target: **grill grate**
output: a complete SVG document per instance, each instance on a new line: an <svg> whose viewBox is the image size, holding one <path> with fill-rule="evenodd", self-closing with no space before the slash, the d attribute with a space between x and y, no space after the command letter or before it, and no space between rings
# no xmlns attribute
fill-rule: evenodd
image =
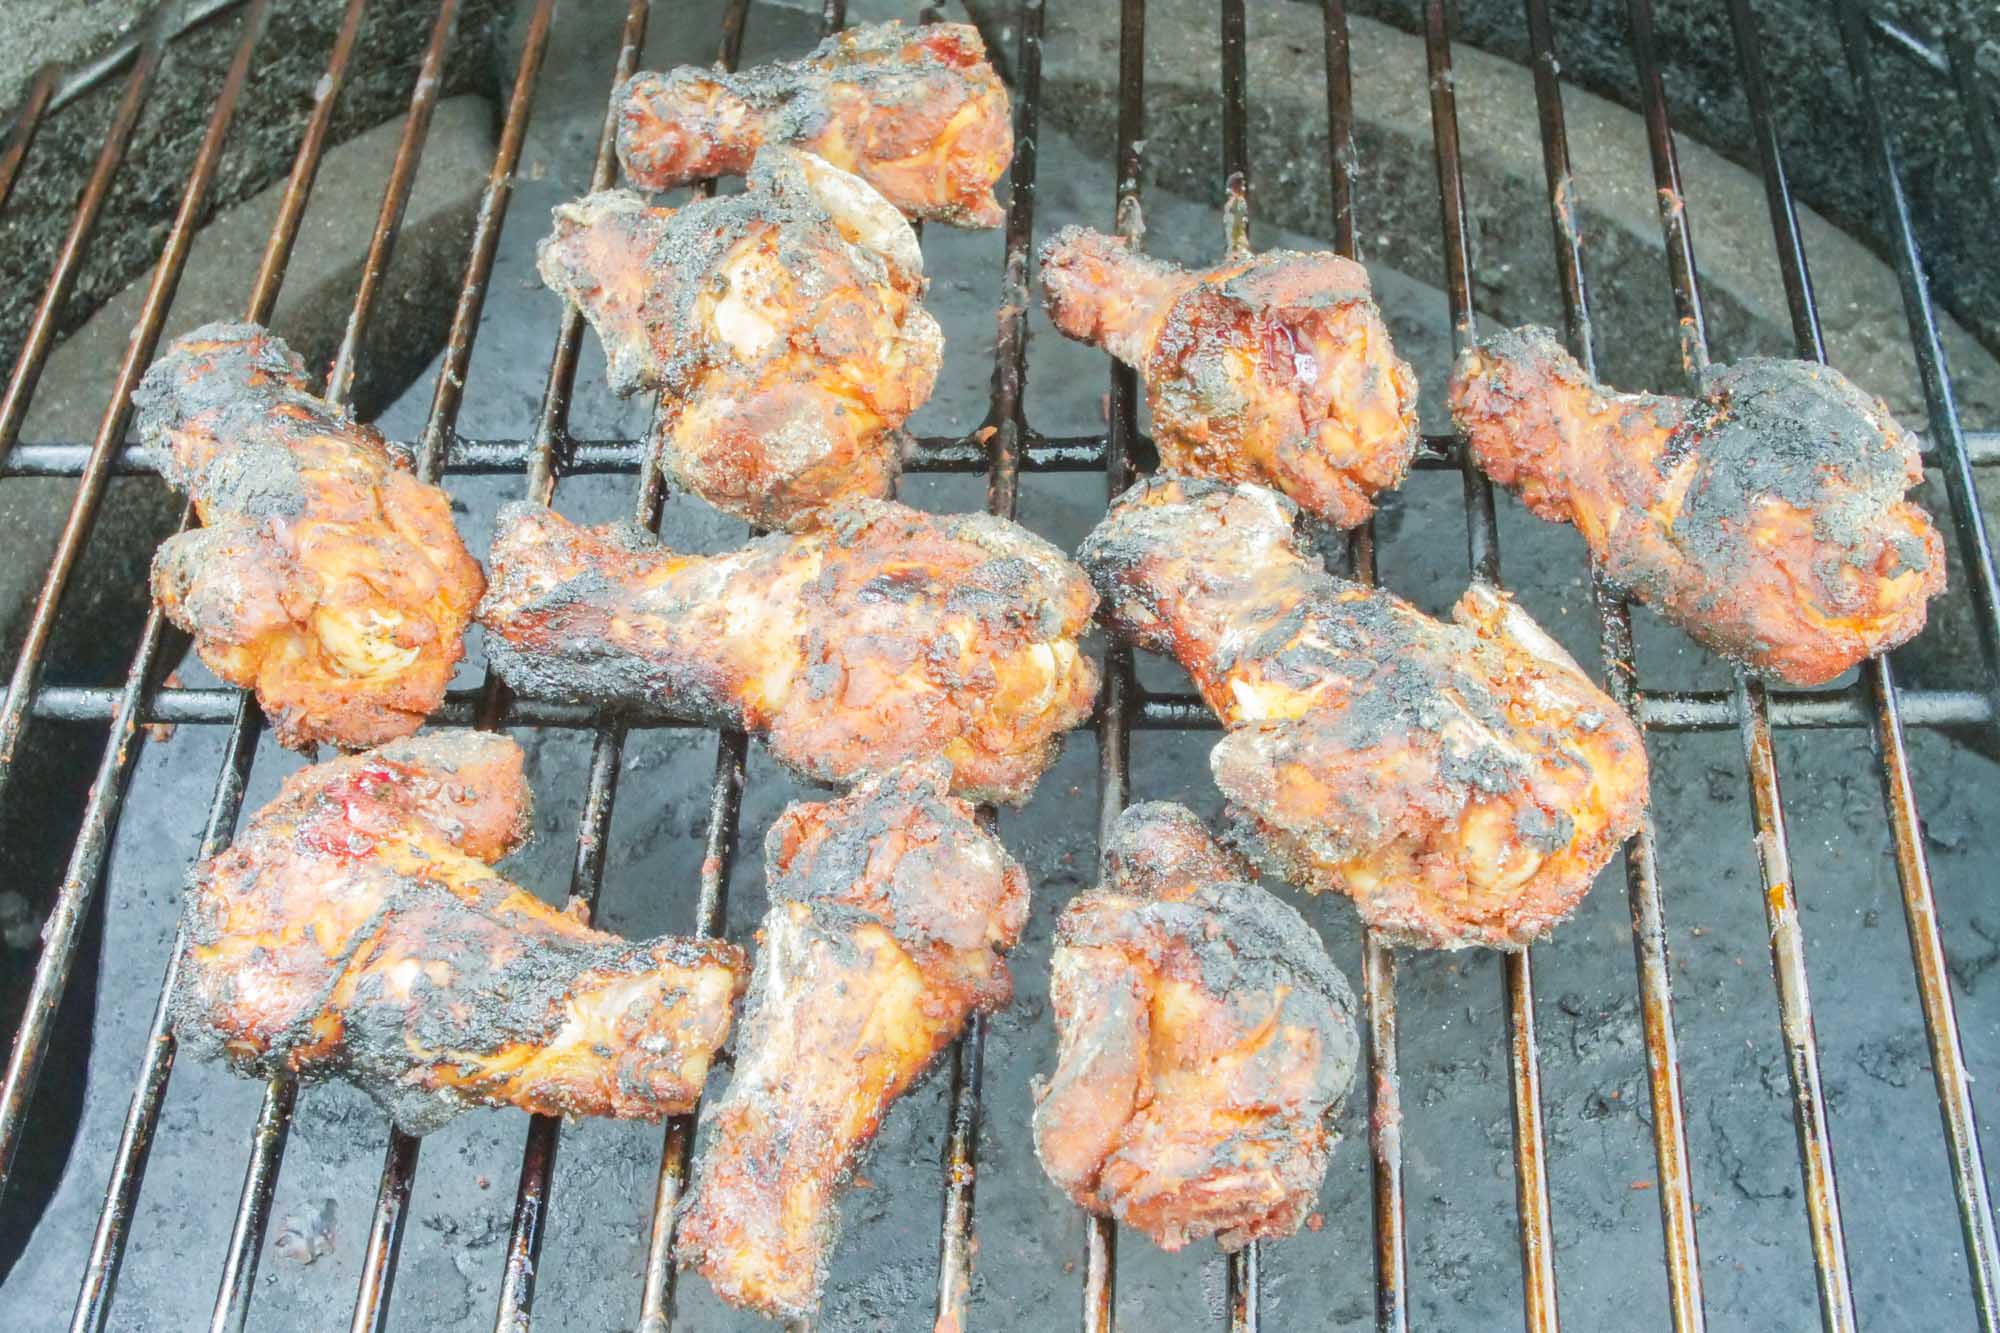
<svg viewBox="0 0 2000 1333"><path fill-rule="evenodd" d="M1869 663L1860 688L1767 694L1740 673L1733 690L1644 695L1636 679L1628 604L1593 570L1605 670L1612 694L1653 732L1739 730L1743 741L1822 1320L1836 1330L1855 1322L1772 728L1872 727L1979 1326L2000 1329L2000 1254L1912 781L1906 727L1991 725L2000 693L2000 584L1978 506L1973 466L2000 460L2000 434L1962 428L1889 131L1872 87L1876 43L1953 81L1977 158L1994 177L1991 116L1969 47L1954 36L1943 55L1844 0L1837 19L1893 246L1931 425L1931 463L1941 468L1970 583L1986 669L1979 689L1902 691L1886 658ZM19 445L18 434L66 299L163 57L173 6L79 80L96 81L129 64L124 91L0 404L0 476L76 476L80 483L0 711L0 793L23 729L35 718L109 722L109 735L0 1091L0 1185L17 1147L51 1025L112 842L145 723L224 725L229 739L198 856L215 853L234 832L262 725L254 703L235 690L168 688L156 682L167 631L157 611L147 619L122 688L44 686L41 662L69 576L111 476L158 471L157 460L125 443L131 386L152 358L262 32L271 0L240 0L243 30L93 442ZM422 475L519 472L528 497L550 501L561 475L631 474L636 517L657 529L665 489L640 440L573 441L567 424L584 320L563 315L532 438L461 440L454 427L555 5L537 0L474 232L440 376L418 448ZM1108 499L1123 489L1149 447L1138 429L1134 372L1113 363L1105 435L1045 438L1027 423L1025 383L1044 0L1023 0L1015 27L1016 155L1006 224L1002 305L987 421L969 438L924 440L912 471L987 473L989 510L1011 516L1022 471L1103 471ZM1650 821L1627 847L1626 865L1672 1321L1681 1331L1705 1325L1660 876ZM1378 1328L1406 1328L1408 1295L1394 954L1369 937L1362 944ZM1553 1228L1544 1153L1532 959L1526 952L1503 962L1525 1323L1536 1330L1559 1326ZM115 1158L71 1326L104 1328L176 1050L167 1015L181 948L176 940ZM438 723L592 729L594 739L569 893L594 909L627 730L680 723L517 700L491 675L479 689L452 693ZM969 1322L984 1020L953 1049L941 1192L937 1326L957 1330ZM1683 356L1692 373L1708 361L1701 292L1647 0L1627 0ZM1548 0L1525 0L1551 220L1570 350L1591 367L1590 314ZM327 394L344 402L424 145L460 0L441 0ZM1824 360L1819 319L1748 0L1728 4L1799 355ZM1475 335L1467 216L1445 0L1429 0L1425 36L1453 345ZM265 1089L215 1306L213 1328L244 1328L298 1086L279 1077ZM1141 690L1127 648L1110 645L1097 714L1102 832L1126 804L1131 732L1215 726L1194 695ZM269 318L295 240L368 0L348 0L246 308L250 320ZM534 1118L523 1150L497 1318L502 1329L528 1326L560 1134L559 1121ZM1342 0L1323 0L1334 248L1356 258L1357 169L1346 13ZM1222 161L1230 242L1246 243L1251 209L1245 3L1220 0ZM393 1133L387 1147L352 1327L385 1326L419 1143ZM1114 227L1136 243L1143 170L1145 0L1121 0ZM721 933L745 783L746 737L718 734L695 932ZM673 1307L672 1229L697 1125L690 1115L666 1125L640 1302L642 1330L668 1329ZM1462 470L1471 572L1497 582L1500 566L1492 489L1450 437L1432 437L1418 466ZM5 204L44 116L82 90L43 70L0 148L0 207ZM1083 1326L1109 1330L1115 1305L1117 1229L1093 1219L1081 1263ZM1236 1331L1260 1326L1260 1261L1254 1244L1229 1260L1225 1318ZM629 0L611 86L635 69L648 26L649 0ZM1349 538L1348 572L1371 582L1376 575L1373 524ZM729 0L718 57L735 65L749 0ZM614 180L610 116L596 148L593 189ZM843 26L844 0L824 0L822 32Z"/></svg>

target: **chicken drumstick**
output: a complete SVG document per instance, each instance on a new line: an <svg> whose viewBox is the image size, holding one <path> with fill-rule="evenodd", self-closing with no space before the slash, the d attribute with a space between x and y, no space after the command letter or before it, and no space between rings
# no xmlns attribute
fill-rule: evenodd
<svg viewBox="0 0 2000 1333"><path fill-rule="evenodd" d="M413 738L295 772L230 848L195 869L186 908L189 941L175 1024L181 1042L248 1075L340 1076L369 1092L407 1133L424 1134L472 1105L514 1106L536 1113L654 1119L688 1110L699 1096L713 1055L726 1037L746 967L742 951L725 942L664 938L637 944L597 931L502 878L491 866L528 836L529 800L519 746L503 736L462 730Z"/></svg>
<svg viewBox="0 0 2000 1333"><path fill-rule="evenodd" d="M1799 686L1823 684L1866 658L1897 647L1924 628L1928 600L1943 590L1947 573L1942 540L1927 514L1904 494L1923 479L1917 442L1886 410L1834 370L1814 363L1756 358L1710 372L1700 399L1616 393L1593 381L1548 331L1523 327L1462 353L1449 388L1452 412L1480 467L1542 517L1578 527L1606 574L1710 648L1762 674Z"/></svg>
<svg viewBox="0 0 2000 1333"><path fill-rule="evenodd" d="M935 759L872 779L839 801L791 806L765 841L770 896L733 1081L706 1123L709 1138L676 1242L680 1263L700 1270L725 1300L776 1315L805 1316L816 1306L837 1229L835 1198L892 1103L963 1030L972 1013L998 1010L1011 998L1011 980L1002 955L1016 943L1028 912L1027 876L993 837L978 826L972 806L948 795L949 768Z"/></svg>
<svg viewBox="0 0 2000 1333"><path fill-rule="evenodd" d="M1078 553L1105 600L1107 621L1141 647L1175 657L1229 731L1210 756L1215 780L1231 802L1237 835L1272 868L1310 891L1335 890L1354 898L1362 919L1399 942L1425 947L1523 947L1569 913L1622 841L1635 831L1647 800L1647 760L1637 729L1546 633L1504 594L1482 583L1468 588L1445 625L1386 592L1332 577L1295 536L1296 508L1265 489L1156 477L1125 493Z"/></svg>
<svg viewBox="0 0 2000 1333"><path fill-rule="evenodd" d="M1034 1125L1037 1153L1051 1177L1085 1208L1141 1230L1167 1251L1213 1234L1224 1249L1295 1233L1316 1200L1337 1137L1329 1124L1352 1080L1358 1050L1353 993L1299 913L1253 883L1247 867L1216 844L1198 818L1182 807L1152 802L1123 812L1104 851L1104 884L1071 900L1057 923L1051 994L1061 1041L1055 1075L1038 1089Z"/></svg>

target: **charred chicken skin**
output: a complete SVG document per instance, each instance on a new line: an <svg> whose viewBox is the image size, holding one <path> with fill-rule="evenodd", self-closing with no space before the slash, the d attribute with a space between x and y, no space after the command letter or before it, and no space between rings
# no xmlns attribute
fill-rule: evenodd
<svg viewBox="0 0 2000 1333"><path fill-rule="evenodd" d="M677 1236L678 1261L701 1271L724 1300L775 1315L806 1316L816 1307L837 1228L835 1199L889 1107L962 1031L973 1013L997 1010L1012 997L1004 955L1018 940L1029 908L1025 873L976 822L973 806L949 795L950 769L934 759L873 778L839 801L791 806L765 841L770 896L733 1079L705 1125L707 1144Z"/></svg>
<svg viewBox="0 0 2000 1333"><path fill-rule="evenodd" d="M1925 510L1903 496L1923 479L1917 441L1874 400L1832 369L1806 362L1754 358L1709 373L1700 399L1616 393L1593 381L1548 331L1523 327L1462 354L1449 386L1452 412L1480 467L1542 517L1578 527L1605 574L1708 647L1756 672L1801 687L1820 684L1918 634L1947 577L1942 541Z"/></svg>
<svg viewBox="0 0 2000 1333"><path fill-rule="evenodd" d="M1139 646L1179 660L1229 732L1210 755L1213 775L1230 802L1234 833L1265 865L1310 891L1336 890L1353 898L1363 920L1397 942L1423 947L1523 947L1570 913L1623 840L1636 830L1647 800L1647 762L1641 739L1628 718L1516 604L1487 584L1472 585L1443 624L1386 592L1332 577L1295 536L1296 508L1270 490L1155 478L1124 494L1078 555L1105 600L1107 621Z"/></svg>
<svg viewBox="0 0 2000 1333"><path fill-rule="evenodd" d="M888 501L864 501L836 510L811 534L763 537L732 553L707 557L674 553L635 527L579 528L550 510L519 504L502 511L492 551L493 582L481 610L490 660L506 682L527 695L598 703L647 705L692 720L764 734L777 760L814 780L845 786L910 760L942 755L952 763L954 790L973 799L1022 803L1059 750L1060 735L1089 714L1096 688L1095 664L1077 650L1096 601L1088 582L1055 548L1011 522L982 514L928 515Z"/></svg>
<svg viewBox="0 0 2000 1333"><path fill-rule="evenodd" d="M1279 490L1316 519L1345 530L1372 515L1375 494L1402 482L1417 445L1417 382L1409 366L1396 357L1362 266L1332 253L1275 252L1236 258L1199 272L1135 252L1117 237L1068 226L1044 246L1041 270L1045 305L1055 326L1068 337L1101 347L1140 372L1146 386L1162 471L1178 475L1257 483Z"/></svg>
<svg viewBox="0 0 2000 1333"><path fill-rule="evenodd" d="M1035 1145L1046 1170L1082 1207L1143 1231L1166 1250L1213 1235L1225 1250L1293 1234L1311 1211L1337 1137L1329 1123L1351 1083L1358 1050L1352 992L1303 917L1254 883L1247 867L1216 844L1198 818L1182 807L1153 802L1124 811L1104 852L1104 884L1072 900L1057 923L1051 993L1060 1040L1056 1073L1036 1090Z"/></svg>
<svg viewBox="0 0 2000 1333"><path fill-rule="evenodd" d="M693 66L634 75L620 90L617 153L627 178L642 189L663 190L719 175L742 174L764 144L799 147L866 181L909 217L968 227L997 227L1005 218L992 192L1011 161L1013 146L1008 94L991 67L977 29L964 24L931 24L910 28L891 22L855 26L828 38L807 57L733 73Z"/></svg>
<svg viewBox="0 0 2000 1333"><path fill-rule="evenodd" d="M195 869L186 908L189 943L175 1003L179 1040L252 1076L342 1077L371 1094L407 1133L425 1133L473 1105L514 1106L534 1113L655 1119L693 1107L714 1053L726 1037L746 966L742 951L724 942L666 938L638 944L599 932L502 878L491 866L528 836L530 799L517 744L489 733L457 732L411 738L295 772L231 847Z"/></svg>
<svg viewBox="0 0 2000 1333"><path fill-rule="evenodd" d="M133 395L141 441L161 458L167 479L192 497L202 525L164 541L153 560L152 595L169 620L192 635L202 661L229 683L254 689L280 743L299 750L327 741L348 749L374 745L412 733L438 704L462 654L462 635L483 590L482 573L455 530L446 493L419 480L379 435L311 393L302 363L281 340L255 325L217 323L180 338L150 369Z"/></svg>
<svg viewBox="0 0 2000 1333"><path fill-rule="evenodd" d="M926 286L918 243L907 222L867 184L806 154L776 147L760 153L743 194L697 201L679 210L652 208L630 191L605 191L555 209L555 230L537 249L543 282L587 315L606 349L614 392L664 391L657 446L669 479L717 507L765 528L809 527L822 507L842 499L887 497L901 468L905 438L898 428L929 396L942 356L942 332L919 301Z"/></svg>

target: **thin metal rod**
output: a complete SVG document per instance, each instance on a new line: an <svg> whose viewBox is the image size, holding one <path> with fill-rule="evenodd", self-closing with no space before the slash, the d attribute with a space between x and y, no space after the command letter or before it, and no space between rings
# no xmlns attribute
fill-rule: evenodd
<svg viewBox="0 0 2000 1333"><path fill-rule="evenodd" d="M96 799L89 804L65 876L44 929L28 1000L13 1042L0 1095L0 1190L8 1181L56 1009L65 990L88 910L98 887L103 858L114 835L125 782L143 735L136 722L151 670L134 670L121 691L110 737L96 775ZM97 442L98 455L108 463L111 439L123 436L131 389L151 353L170 303L267 15L269 0L252 0L242 36L218 97L123 362ZM105 473L83 478L23 643L0 725L0 780L13 772L6 762L29 715L40 659L53 625L56 605L93 521ZM160 638L158 616L150 617L137 656L148 669Z"/></svg>
<svg viewBox="0 0 2000 1333"><path fill-rule="evenodd" d="M496 1318L496 1331L526 1330L531 1324L533 1297L560 1136L560 1120L546 1116L532 1117L523 1152ZM569 905L593 917L602 885L605 856L626 729L614 722L597 730L583 809L580 817L569 891ZM581 318L574 308L565 309L545 386L537 434L537 448L526 474L528 498L551 503L556 483L554 456L559 439L566 430L570 395L581 341ZM637 67L648 24L650 0L629 0L592 174L592 191L610 186L616 170L614 151L618 114L615 92ZM491 671L482 697L491 720L497 722L508 700ZM642 474L638 489L644 494L650 485Z"/></svg>
<svg viewBox="0 0 2000 1333"><path fill-rule="evenodd" d="M0 212L4 212L23 161L33 143L61 71L55 64L45 64L37 71L30 84L25 98L17 116L0 145Z"/></svg>
<svg viewBox="0 0 2000 1333"><path fill-rule="evenodd" d="M460 7L460 0L441 0L416 79L366 255L362 263L358 289L328 376L324 397L340 407L350 403L359 354L369 318L375 308L377 291L386 276L429 132L433 112L444 83L445 66Z"/></svg>
<svg viewBox="0 0 2000 1333"><path fill-rule="evenodd" d="M1398 1047L1398 1013L1395 992L1396 957L1371 928L1364 928L1361 959L1362 997L1368 1058L1368 1129L1373 1217L1376 1327L1379 1333L1400 1333L1408 1328L1408 1271ZM1335 250L1358 262L1356 204L1359 164L1354 135L1353 89L1349 32L1344 0L1324 0L1323 17L1329 136L1329 181ZM1372 518L1349 535L1348 568L1354 580L1373 585L1377 580L1375 525Z"/></svg>
<svg viewBox="0 0 2000 1333"><path fill-rule="evenodd" d="M433 483L440 475L459 409L477 327L520 152L553 17L554 0L538 0L523 38L516 76L498 146L477 213L473 238L417 466L418 477ZM417 1164L419 1141L392 1126L370 1231L367 1255L351 1322L354 1333L381 1328L386 1323L396 1261L408 1215L408 1198Z"/></svg>
<svg viewBox="0 0 2000 1333"><path fill-rule="evenodd" d="M1016 514L1025 425L1023 409L1032 236L1036 196L1040 79L1045 12L1042 0L1024 0L1019 17L1013 158L1004 239L1005 263L989 422L997 425L990 442L987 505L989 512L1010 519ZM948 1331L966 1329L975 1258L974 1207L978 1170L977 1140L986 1021L976 1014L954 1047L950 1126L944 1151L936 1329ZM981 812L989 828L995 823L991 809Z"/></svg>
<svg viewBox="0 0 2000 1333"><path fill-rule="evenodd" d="M34 313L0 401L0 458L4 458L17 440L55 334L56 321L74 285L114 179L123 163L163 55L169 5L161 4L148 23L119 104L113 116Z"/></svg>
<svg viewBox="0 0 2000 1333"><path fill-rule="evenodd" d="M1738 670L1736 690L1774 975L1792 1093L1822 1319L1828 1329L1852 1329L1855 1317L1812 1014L1805 955L1764 685ZM1691 387L1698 389L1710 356L1692 237L1654 41L1650 0L1628 0L1632 42L1660 206L1663 235L1679 324L1683 362Z"/></svg>
<svg viewBox="0 0 2000 1333"><path fill-rule="evenodd" d="M666 1125L642 1282L639 1333L665 1333L672 1321L676 1271L673 1248L679 1205L688 1179L700 1111L699 1104L686 1115L671 1117ZM696 936L706 939L721 935L725 925L727 898L738 835L748 747L747 735L739 729L718 730L697 907ZM725 69L734 70L739 62L749 6L747 0L731 0L724 14L717 62ZM650 485L642 484L637 502L642 522L664 502L664 487L656 472ZM715 183L712 179L696 183L698 193L713 196ZM663 397L655 406L655 423L672 407Z"/></svg>
<svg viewBox="0 0 2000 1333"><path fill-rule="evenodd" d="M2000 1252L1967 1069L1952 996L1893 670L1886 656L1871 660L1863 671L1876 712L1876 739L1913 962L1915 967L1977 1318L1983 1330L2000 1329ZM1730 0L1733 33L1759 152L1778 256L1790 301L1796 348L1801 357L1826 363L1827 356L1808 266L1771 107L1758 30L1746 0ZM1960 37L1947 39L1962 98L1977 98ZM1982 119L1979 108L1967 106L1968 117Z"/></svg>
<svg viewBox="0 0 2000 1333"><path fill-rule="evenodd" d="M1706 1326L1677 1035L1673 1015L1671 964L1655 848L1655 831L1649 812L1623 853L1647 1063L1670 1318L1677 1333L1694 1333ZM1563 295L1568 346L1588 373L1595 374L1592 328L1556 54L1547 0L1527 0L1527 14L1556 262ZM1643 699L1638 681L1629 601L1607 578L1593 557L1591 574L1607 688L1617 703L1643 727Z"/></svg>
<svg viewBox="0 0 2000 1333"><path fill-rule="evenodd" d="M1535 1036L1531 956L1527 950L1505 956L1502 967L1509 1043L1517 1204L1526 1326L1537 1333L1559 1327L1558 1293L1554 1263L1554 1242L1540 1096L1539 1057ZM1444 0L1428 0L1426 7L1426 52L1446 265L1446 279L1455 351L1471 346L1475 336L1469 256L1470 228L1461 163L1448 21ZM1500 561L1492 487L1464 453L1463 481L1467 518L1468 558L1474 578L1499 585Z"/></svg>
<svg viewBox="0 0 2000 1333"><path fill-rule="evenodd" d="M1114 224L1117 234L1136 250L1143 247L1144 227L1142 215L1146 0L1123 0L1120 7L1119 83ZM1135 694L1131 648L1115 640L1107 643L1096 721L1099 787L1098 847L1107 845L1114 825L1129 800L1130 709ZM1109 1217L1086 1213L1081 1319L1085 1333L1110 1333L1115 1312L1117 1227ZM1110 357L1108 432L1104 462L1106 501L1111 502L1131 484L1137 431L1138 384L1134 369Z"/></svg>
<svg viewBox="0 0 2000 1333"><path fill-rule="evenodd" d="M1996 576L1993 551L1978 495L1938 321L1893 142L1878 98L1865 12L1854 0L1839 0L1842 42L1868 145L1866 156L1880 195L1934 441L1938 449L1947 494L1955 518L1965 578L1972 592L1991 688L2000 696L2000 576Z"/></svg>

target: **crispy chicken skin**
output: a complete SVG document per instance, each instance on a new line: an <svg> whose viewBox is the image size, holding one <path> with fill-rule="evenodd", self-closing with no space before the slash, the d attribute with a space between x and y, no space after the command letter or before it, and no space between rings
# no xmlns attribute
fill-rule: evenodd
<svg viewBox="0 0 2000 1333"><path fill-rule="evenodd" d="M1363 267L1337 254L1279 251L1231 259L1200 272L1130 250L1120 238L1069 226L1044 245L1041 268L1044 301L1052 321L1065 336L1101 347L1140 372L1145 381L1161 467L1170 474L1259 483L1279 490L1311 515L1339 529L1356 526L1372 515L1376 493L1401 484L1417 444L1417 381L1409 366L1395 355Z"/></svg>
<svg viewBox="0 0 2000 1333"><path fill-rule="evenodd" d="M635 74L619 92L618 157L628 180L644 189L661 191L712 176L742 174L764 144L795 145L862 178L909 217L967 227L995 227L1005 219L992 190L1011 162L1013 144L1008 94L988 62L979 32L968 24L932 24L909 28L891 22L858 25L827 38L807 57L732 73L696 66Z"/></svg>
<svg viewBox="0 0 2000 1333"><path fill-rule="evenodd" d="M462 654L462 633L483 590L482 573L455 531L446 492L418 480L378 434L312 394L301 361L281 340L255 325L216 323L183 336L152 366L133 395L141 442L158 455L168 480L191 495L203 526L171 537L157 550L152 569L153 597L171 621L192 635L201 659L224 680L254 690L281 743L301 750L323 741L358 749L410 734L437 706Z"/></svg>
<svg viewBox="0 0 2000 1333"><path fill-rule="evenodd" d="M901 469L905 438L898 427L929 397L942 356L942 332L920 301L926 286L918 243L907 222L866 183L804 153L776 147L760 153L743 194L693 202L679 210L653 208L629 191L604 191L554 209L554 232L537 247L543 282L587 315L606 349L614 392L664 391L657 444L669 480L720 508L767 528L809 527L823 506L843 499L887 497Z"/></svg>
<svg viewBox="0 0 2000 1333"><path fill-rule="evenodd" d="M1264 488L1161 478L1128 490L1078 553L1104 600L1107 622L1139 646L1179 660L1228 731L1211 755L1212 774L1231 803L1232 832L1262 863L1309 891L1336 890L1354 899L1362 919L1396 942L1422 947L1522 948L1570 913L1623 840L1636 830L1647 800L1647 762L1641 738L1627 717L1506 594L1476 582L1442 624L1388 593L1330 576L1295 534L1295 506Z"/></svg>
<svg viewBox="0 0 2000 1333"><path fill-rule="evenodd" d="M1547 330L1524 328L1497 336L1461 355L1449 385L1452 412L1480 467L1544 518L1577 526L1606 574L1713 650L1762 674L1798 686L1818 685L1916 635L1925 625L1928 599L1944 590L1947 569L1941 538L1924 510L1903 496L1923 479L1916 440L1876 401L1832 369L1814 363L1757 358L1711 372L1701 399L1616 393L1593 381Z"/></svg>
<svg viewBox="0 0 2000 1333"><path fill-rule="evenodd" d="M928 515L888 501L862 501L830 512L822 528L804 535L763 537L732 553L700 557L672 552L634 526L581 529L552 511L520 503L502 510L492 550L493 582L481 611L490 661L508 684L530 696L657 707L675 716L764 734L777 760L814 780L845 786L909 760L941 755L952 762L954 790L973 799L1021 803L1058 752L1061 734L1088 716L1098 682L1094 663L1077 649L1096 602L1088 581L1054 547L1009 521L981 514Z"/></svg>
<svg viewBox="0 0 2000 1333"><path fill-rule="evenodd" d="M842 799L787 808L765 840L769 899L733 1077L705 1127L707 1143L676 1241L680 1264L699 1269L726 1301L775 1315L805 1316L816 1306L838 1225L835 1200L889 1106L963 1030L972 1013L998 1010L1012 997L1004 955L1017 941L1027 916L1029 887L1024 871L976 821L973 806L949 795L950 769L934 759L873 778Z"/></svg>
<svg viewBox="0 0 2000 1333"><path fill-rule="evenodd" d="M194 869L186 909L189 942L175 1016L180 1041L251 1076L343 1077L372 1095L407 1133L426 1133L472 1105L515 1106L535 1113L655 1119L690 1109L699 1096L713 1055L726 1037L747 966L742 951L728 943L666 937L639 944L594 930L501 877L491 865L527 839L530 801L518 745L501 735L461 731L423 735L297 771L227 850Z"/></svg>
<svg viewBox="0 0 2000 1333"><path fill-rule="evenodd" d="M1300 914L1254 883L1248 867L1216 844L1198 817L1180 806L1150 802L1123 812L1104 851L1103 885L1072 900L1057 923L1051 993L1060 1040L1056 1074L1036 1088L1036 1150L1049 1175L1084 1208L1143 1231L1167 1251L1213 1234L1224 1250L1293 1234L1313 1207L1337 1136L1329 1124L1352 1081L1358 1050L1352 991Z"/></svg>

